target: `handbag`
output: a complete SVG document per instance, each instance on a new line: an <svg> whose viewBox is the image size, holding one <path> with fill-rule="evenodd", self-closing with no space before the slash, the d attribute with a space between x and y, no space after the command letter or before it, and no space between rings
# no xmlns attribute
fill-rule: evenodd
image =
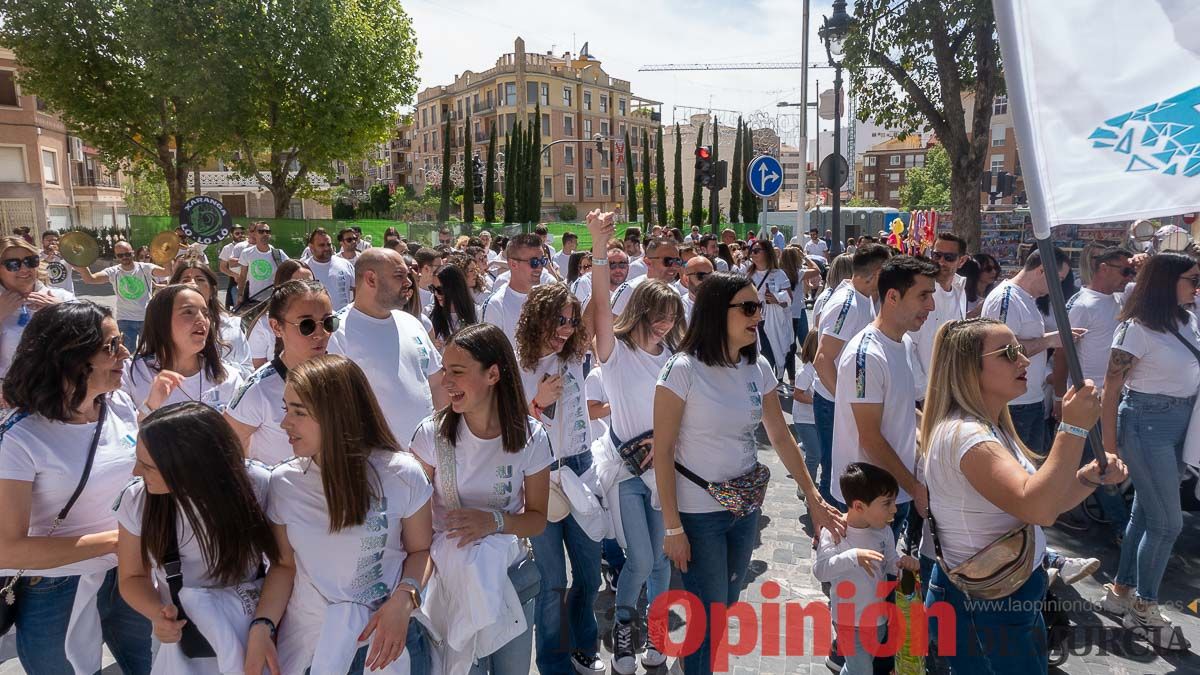
<svg viewBox="0 0 1200 675"><path fill-rule="evenodd" d="M183 576L177 537L175 513L178 509L172 509L167 547L162 564L166 574L166 578L172 602L177 610L176 620L186 620L179 644L184 655L190 659L216 657L215 651L193 622L189 620L178 595L183 587Z"/></svg>
<svg viewBox="0 0 1200 675"><path fill-rule="evenodd" d="M610 427L609 432L610 439L617 453L625 468L635 477L641 476L648 468L643 466L643 462L652 449L653 430L646 431L627 441L622 442Z"/></svg>
<svg viewBox="0 0 1200 675"><path fill-rule="evenodd" d="M705 490L722 506L738 518L748 515L762 507L770 477L770 470L758 461L748 473L727 481L711 482L700 477L676 461L674 466L684 477Z"/></svg>
<svg viewBox="0 0 1200 675"><path fill-rule="evenodd" d="M995 600L1010 596L1023 586L1034 571L1035 530L1033 524L1027 524L1011 529L958 565L952 568L945 562L939 540L936 522L931 510L928 518L938 564L956 588L972 599Z"/></svg>
<svg viewBox="0 0 1200 675"><path fill-rule="evenodd" d="M72 495L53 521L49 530L45 536L51 536L66 518L85 487L91 472L107 412L107 398L101 398L99 416L80 479ZM0 636L7 634L15 622L18 597L16 591L17 583L26 570L22 569L13 576L0 578ZM0 426L0 438L19 421L29 415L25 412L13 412Z"/></svg>

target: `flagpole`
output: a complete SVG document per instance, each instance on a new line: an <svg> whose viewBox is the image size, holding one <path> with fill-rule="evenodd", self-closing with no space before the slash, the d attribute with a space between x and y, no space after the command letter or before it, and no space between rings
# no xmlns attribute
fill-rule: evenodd
<svg viewBox="0 0 1200 675"><path fill-rule="evenodd" d="M1042 159L1036 155L1028 141L1033 136L1033 121L1025 90L1019 86L1007 87L1019 155L1022 159L1025 186L1037 245L1049 292L1049 305L1054 316L1071 381L1078 387L1084 382L1082 370L1072 332L1061 283L1058 279L1048 213L1041 179ZM1014 0L992 0L1006 76L1021 82L1025 73L1020 50L1016 48L1020 39L1012 13ZM1089 432L1088 439L1101 472L1107 470L1107 458L1104 452L1100 426L1098 422Z"/></svg>

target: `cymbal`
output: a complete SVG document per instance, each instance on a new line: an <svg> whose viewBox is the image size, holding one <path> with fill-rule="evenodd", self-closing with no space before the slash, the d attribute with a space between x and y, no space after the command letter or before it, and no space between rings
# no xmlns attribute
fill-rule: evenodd
<svg viewBox="0 0 1200 675"><path fill-rule="evenodd" d="M180 237L172 230L168 230L159 233L154 237L149 245L151 261L156 265L163 267L170 265L178 253L181 243Z"/></svg>
<svg viewBox="0 0 1200 675"><path fill-rule="evenodd" d="M59 251L62 258L71 265L86 267L95 261L99 256L99 242L94 236L87 232L77 230L61 235L59 242Z"/></svg>

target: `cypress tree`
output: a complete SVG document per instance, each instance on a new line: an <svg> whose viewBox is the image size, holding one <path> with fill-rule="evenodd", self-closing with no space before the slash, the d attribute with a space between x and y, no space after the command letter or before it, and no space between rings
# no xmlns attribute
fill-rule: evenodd
<svg viewBox="0 0 1200 675"><path fill-rule="evenodd" d="M655 197L657 204L657 218L659 223L665 227L668 223L668 214L666 201L665 174L665 169L663 153L663 136L661 123L656 130L656 163L655 167L657 184Z"/></svg>
<svg viewBox="0 0 1200 675"><path fill-rule="evenodd" d="M468 103L464 128L463 191L462 214L463 222L469 227L473 224L475 207L474 200L474 194L475 180L473 170L473 144L470 105Z"/></svg>
<svg viewBox="0 0 1200 675"><path fill-rule="evenodd" d="M540 102L535 106L535 117L531 129L528 165L526 211L526 222L537 223L541 220L541 160L543 147L541 138L540 109Z"/></svg>
<svg viewBox="0 0 1200 675"><path fill-rule="evenodd" d="M690 217L690 225L698 227L702 225L703 219L703 190L698 172L694 177L693 190ZM695 146L697 150L703 146L703 138L704 124L702 123L697 133Z"/></svg>
<svg viewBox="0 0 1200 675"><path fill-rule="evenodd" d="M505 145L504 154L506 165L504 177L504 205L503 222L510 225L513 221L513 196L512 181L514 173L512 136L509 132L505 137Z"/></svg>
<svg viewBox="0 0 1200 675"><path fill-rule="evenodd" d="M742 178L741 163L743 155L743 124L742 119L739 115L737 126L733 159L730 166L731 170L730 183L730 207L729 220L734 225L740 222L741 200L741 182Z"/></svg>
<svg viewBox="0 0 1200 675"><path fill-rule="evenodd" d="M676 228L683 228L683 223L684 200L683 193L682 165L681 138L679 124L675 123L675 161L673 187L673 223Z"/></svg>
<svg viewBox="0 0 1200 675"><path fill-rule="evenodd" d="M633 223L637 222L638 206L636 191L636 180L629 133L630 132L626 131L624 140L625 148L625 181L626 185L628 210L627 221Z"/></svg>
<svg viewBox="0 0 1200 675"><path fill-rule="evenodd" d="M642 134L642 173L643 195L643 209L646 228L649 228L653 224L652 195L652 191L650 175L650 165L649 139L648 130L643 129Z"/></svg>
<svg viewBox="0 0 1200 675"><path fill-rule="evenodd" d="M490 131L490 139L487 153L486 176L484 187L484 219L486 223L495 223L495 207L496 171L496 153L497 137L496 126L493 121Z"/></svg>
<svg viewBox="0 0 1200 675"><path fill-rule="evenodd" d="M440 186L441 190L440 203L437 220L438 224L445 224L449 218L452 185L450 176L451 166L451 118L448 114L445 119L443 146L443 154L441 170L441 181Z"/></svg>
<svg viewBox="0 0 1200 675"><path fill-rule="evenodd" d="M511 167L513 167L512 191L513 213L513 223L523 222L524 214L524 181L525 167L524 162L525 148L524 135L520 121L515 124L513 131Z"/></svg>
<svg viewBox="0 0 1200 675"><path fill-rule="evenodd" d="M745 188L742 192L742 219L747 224L757 224L759 207L758 198L751 190ZM744 129L742 167L742 172L744 176L749 163L753 158L754 154L753 145L753 133L747 124Z"/></svg>

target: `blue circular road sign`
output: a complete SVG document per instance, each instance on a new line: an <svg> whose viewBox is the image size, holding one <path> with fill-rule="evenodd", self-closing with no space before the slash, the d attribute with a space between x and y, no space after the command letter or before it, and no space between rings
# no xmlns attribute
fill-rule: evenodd
<svg viewBox="0 0 1200 675"><path fill-rule="evenodd" d="M781 190L783 179L783 170L779 161L774 157L767 155L761 155L754 158L748 165L746 178L748 186L758 197L766 199L772 197Z"/></svg>

